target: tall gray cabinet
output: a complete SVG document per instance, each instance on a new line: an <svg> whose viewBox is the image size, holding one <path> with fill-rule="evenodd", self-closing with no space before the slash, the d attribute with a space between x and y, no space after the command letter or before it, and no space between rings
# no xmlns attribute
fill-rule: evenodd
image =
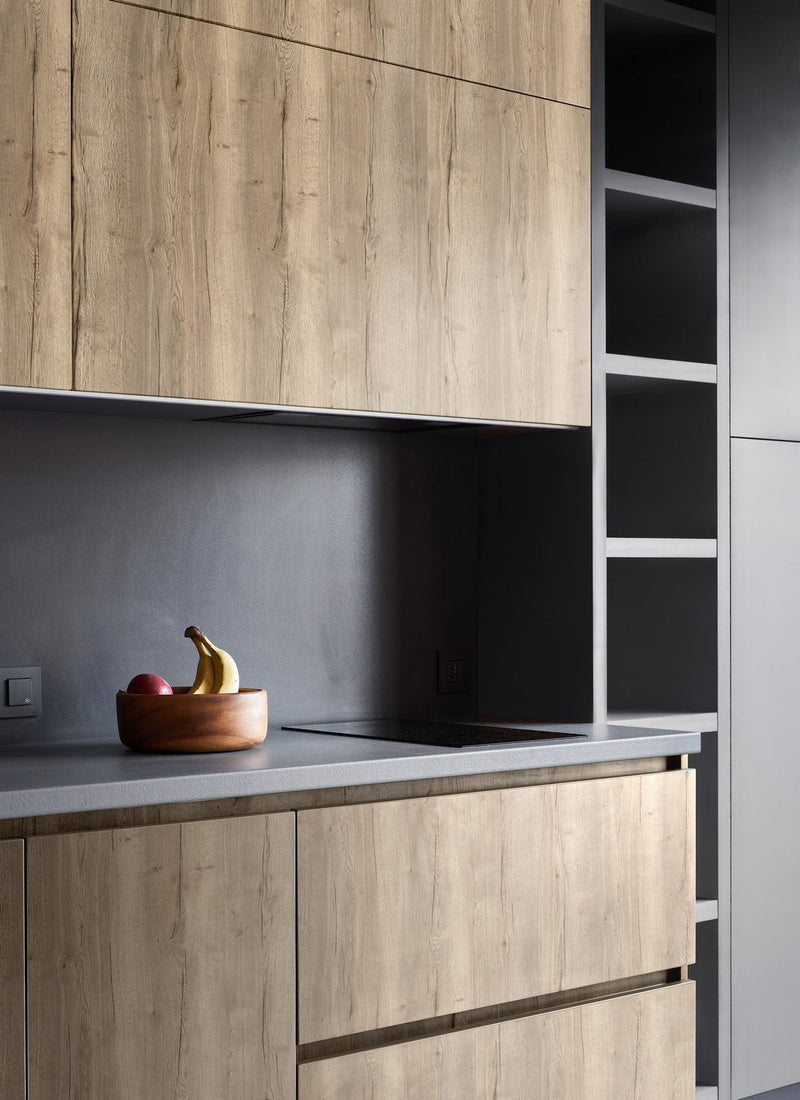
<svg viewBox="0 0 800 1100"><path fill-rule="evenodd" d="M800 640L800 443L735 437L732 441L732 778L732 895L733 1095L737 1100L800 1081L800 948L798 944L798 908L800 889Z"/></svg>
<svg viewBox="0 0 800 1100"><path fill-rule="evenodd" d="M728 1000L723 960L727 933L727 714L727 648L719 639L718 612L725 610L727 563L726 523L718 520L727 498L727 449L718 450L718 418L727 418L725 101L721 4L706 0L675 4L665 0L607 0L593 5L593 362L595 719L693 729L704 734L698 769L697 961L690 974L697 980L697 1098L704 1100L728 1096Z"/></svg>
<svg viewBox="0 0 800 1100"><path fill-rule="evenodd" d="M777 1100L800 1099L800 949L798 937L800 898L800 516L800 65L800 5L794 0L730 0L731 407L732 903L731 956L732 1000L732 1097L768 1096Z"/></svg>

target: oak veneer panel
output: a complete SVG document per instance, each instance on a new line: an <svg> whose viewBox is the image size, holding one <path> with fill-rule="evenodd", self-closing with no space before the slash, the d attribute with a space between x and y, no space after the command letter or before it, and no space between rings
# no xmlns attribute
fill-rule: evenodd
<svg viewBox="0 0 800 1100"><path fill-rule="evenodd" d="M0 0L0 385L70 388L72 380L71 354L70 147L70 7L61 0Z"/></svg>
<svg viewBox="0 0 800 1100"><path fill-rule="evenodd" d="M684 771L306 811L298 813L298 955L299 1043L306 1043L680 966L694 959L694 771Z"/></svg>
<svg viewBox="0 0 800 1100"><path fill-rule="evenodd" d="M25 961L24 842L20 840L0 841L0 1096L5 1100L25 1100Z"/></svg>
<svg viewBox="0 0 800 1100"><path fill-rule="evenodd" d="M100 0L75 0L75 72L76 376L78 389L405 413L571 424L589 423L589 113L577 108Z"/></svg>
<svg viewBox="0 0 800 1100"><path fill-rule="evenodd" d="M429 3L424 0L344 0L335 4L327 0L137 0L143 6L379 60L588 107L590 86L590 0L461 0L457 3Z"/></svg>
<svg viewBox="0 0 800 1100"><path fill-rule="evenodd" d="M491 1097L495 1100L662 1100L694 1100L694 983L682 982L656 989L476 1028L299 1065L298 1070L298 1100L430 1100L463 1100L467 1097Z"/></svg>
<svg viewBox="0 0 800 1100"><path fill-rule="evenodd" d="M295 1095L294 954L294 822L292 814L38 838L28 841L29 1100L152 1100L156 1097L253 1097L290 1098Z"/></svg>

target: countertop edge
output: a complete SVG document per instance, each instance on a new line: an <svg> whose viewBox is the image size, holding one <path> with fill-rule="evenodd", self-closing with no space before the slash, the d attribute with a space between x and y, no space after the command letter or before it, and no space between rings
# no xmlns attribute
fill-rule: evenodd
<svg viewBox="0 0 800 1100"><path fill-rule="evenodd" d="M697 753L701 748L701 733L650 729L638 731L628 726L624 737L570 742L544 741L529 745L507 745L467 750L424 752L358 760L322 761L247 770L210 771L197 775L170 775L54 784L14 790L0 790L0 820L180 803L185 803L343 787L586 764Z"/></svg>

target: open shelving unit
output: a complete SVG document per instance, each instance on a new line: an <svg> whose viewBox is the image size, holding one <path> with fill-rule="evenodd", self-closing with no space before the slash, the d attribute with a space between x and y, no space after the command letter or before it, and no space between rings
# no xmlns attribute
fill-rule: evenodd
<svg viewBox="0 0 800 1100"><path fill-rule="evenodd" d="M697 770L697 962L689 971L697 983L697 1100L728 1096L725 1039L728 1009L720 992L720 929L726 889L720 875L720 799L727 796L727 784L721 780L719 723L721 558L725 569L724 523L718 520L726 470L720 459L718 421L725 412L717 382L727 375L727 345L720 337L727 203L722 166L717 32L715 0L674 3L663 0L603 0L593 11L593 460L595 720L703 733L703 750L691 763Z"/></svg>

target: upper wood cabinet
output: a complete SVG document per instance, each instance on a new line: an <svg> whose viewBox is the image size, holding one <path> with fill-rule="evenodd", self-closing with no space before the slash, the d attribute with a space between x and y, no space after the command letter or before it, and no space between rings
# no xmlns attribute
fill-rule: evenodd
<svg viewBox="0 0 800 1100"><path fill-rule="evenodd" d="M28 840L28 1051L30 1100L148 1100L170 1097L266 1097L289 1100L295 1096L294 816L286 814L41 837Z"/></svg>
<svg viewBox="0 0 800 1100"><path fill-rule="evenodd" d="M440 0L341 0L335 4L327 0L141 0L143 6L374 59L588 107L590 90L590 0L460 0L456 5Z"/></svg>
<svg viewBox="0 0 800 1100"><path fill-rule="evenodd" d="M71 357L70 148L70 8L63 0L0 0L0 385L70 388L72 381Z"/></svg>
<svg viewBox="0 0 800 1100"><path fill-rule="evenodd" d="M77 389L328 408L577 425L589 423L589 112L580 108L102 0L74 0L74 108L75 376Z"/></svg>
<svg viewBox="0 0 800 1100"><path fill-rule="evenodd" d="M694 772L681 771L304 811L298 814L298 984L299 1042L307 1043L679 967L694 960Z"/></svg>
<svg viewBox="0 0 800 1100"><path fill-rule="evenodd" d="M0 1096L5 1100L25 1100L25 959L24 842L20 840L0 841Z"/></svg>

